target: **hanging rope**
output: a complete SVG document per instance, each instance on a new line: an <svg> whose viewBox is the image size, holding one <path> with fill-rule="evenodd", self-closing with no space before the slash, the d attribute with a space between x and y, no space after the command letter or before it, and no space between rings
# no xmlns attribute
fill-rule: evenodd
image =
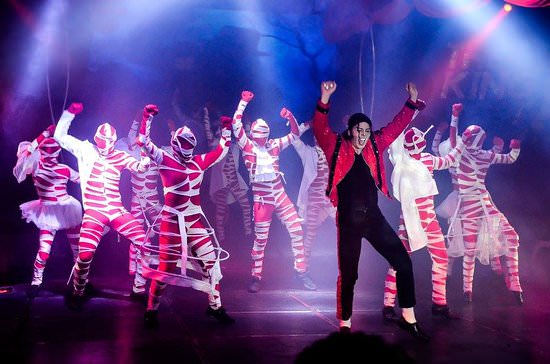
<svg viewBox="0 0 550 364"><path fill-rule="evenodd" d="M373 118L374 116L374 103L375 95L376 73L376 57L374 40L373 27L375 25L372 25L369 31L371 40L371 44L372 66L372 85L371 98L370 113L370 117Z"/></svg>
<svg viewBox="0 0 550 364"><path fill-rule="evenodd" d="M66 107L68 96L70 81L70 64L71 62L69 49L68 44L68 34L65 30L64 35L64 45L65 71L65 88L64 99L60 115L62 114ZM55 117L53 105L51 92L50 73L49 56L50 58L49 47L46 53L46 83L48 100L50 112L51 121L53 125L56 125L57 118Z"/></svg>
<svg viewBox="0 0 550 364"><path fill-rule="evenodd" d="M371 91L370 114L371 119L374 113L374 107L376 75L376 59L374 39L373 30L373 26L370 26L369 33L371 41L372 68L372 82ZM362 33L360 44L359 55L358 70L359 78L358 76L359 84L360 100L361 112L365 113L364 107L363 86L363 73L362 69L363 61L363 54L364 42L366 33Z"/></svg>

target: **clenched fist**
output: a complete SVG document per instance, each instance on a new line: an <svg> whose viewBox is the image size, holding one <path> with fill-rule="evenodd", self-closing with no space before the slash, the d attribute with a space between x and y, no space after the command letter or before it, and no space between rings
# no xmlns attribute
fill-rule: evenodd
<svg viewBox="0 0 550 364"><path fill-rule="evenodd" d="M157 115L159 112L158 106L153 104L149 104L145 106L143 112L143 116L146 118Z"/></svg>
<svg viewBox="0 0 550 364"><path fill-rule="evenodd" d="M452 115L456 117L458 117L461 112L463 109L463 105L461 103L457 103L452 105Z"/></svg>
<svg viewBox="0 0 550 364"><path fill-rule="evenodd" d="M70 103L72 104L68 107L67 111L75 115L76 115L82 112L83 110L83 104L81 103Z"/></svg>
<svg viewBox="0 0 550 364"><path fill-rule="evenodd" d="M249 102L254 96L254 94L252 92L248 91L242 91L241 95L241 99L246 102Z"/></svg>
<svg viewBox="0 0 550 364"><path fill-rule="evenodd" d="M220 121L222 128L226 129L230 129L231 127L232 122L232 118L228 116L221 116L220 119Z"/></svg>
<svg viewBox="0 0 550 364"><path fill-rule="evenodd" d="M519 149L521 145L521 141L518 139L512 139L510 142L510 146L509 144L510 149Z"/></svg>
<svg viewBox="0 0 550 364"><path fill-rule="evenodd" d="M280 116L288 120L289 119L293 116L291 112L291 111L286 108L283 107L280 112Z"/></svg>

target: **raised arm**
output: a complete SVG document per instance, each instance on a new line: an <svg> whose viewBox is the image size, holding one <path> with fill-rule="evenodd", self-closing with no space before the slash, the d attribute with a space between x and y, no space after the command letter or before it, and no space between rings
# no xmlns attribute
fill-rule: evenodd
<svg viewBox="0 0 550 364"><path fill-rule="evenodd" d="M418 99L418 92L414 83L410 82L406 84L405 89L409 95L409 97L402 108L394 117L392 121L378 131L375 132L375 136L377 141L379 151L385 150L393 141L399 137L399 136L412 120L416 116L417 110L422 110L425 108L425 104L422 100Z"/></svg>
<svg viewBox="0 0 550 364"><path fill-rule="evenodd" d="M221 116L221 127L222 125L221 136L219 142L214 149L207 153L202 154L194 158L201 168L204 169L210 168L213 165L221 161L228 153L231 140L232 124L232 118L225 116Z"/></svg>
<svg viewBox="0 0 550 364"><path fill-rule="evenodd" d="M456 166L461 155L465 147L464 143L463 143L461 138L458 138L457 145L449 151L449 153L442 157L434 156L434 170L442 170L447 169L453 166Z"/></svg>
<svg viewBox="0 0 550 364"><path fill-rule="evenodd" d="M162 163L163 157L163 151L159 148L151 141L150 136L150 130L153 118L157 115L159 111L157 106L153 104L149 104L144 107L142 115L141 123L139 131L138 142L139 145L144 148L148 155L158 164Z"/></svg>
<svg viewBox="0 0 550 364"><path fill-rule="evenodd" d="M68 130L75 116L83 111L83 103L72 103L67 110L64 111L59 119L53 136L55 140L59 143L62 148L68 151L76 157L80 158L80 154L84 152L83 147L84 142L68 134Z"/></svg>
<svg viewBox="0 0 550 364"><path fill-rule="evenodd" d="M325 81L321 83L321 95L316 107L312 123L313 133L319 145L329 160L329 164L335 147L336 139L336 134L330 127L328 118L330 98L337 88L337 84L333 81Z"/></svg>
<svg viewBox="0 0 550 364"><path fill-rule="evenodd" d="M506 154L501 154L495 153L493 158L490 164L511 164L515 162L519 156L520 152L521 143L519 139L512 139L509 144L510 152Z"/></svg>
<svg viewBox="0 0 550 364"><path fill-rule="evenodd" d="M450 136L451 148L453 148L457 145L458 129L458 124L459 116L463 109L463 105L461 103L457 103L452 105L452 111L450 127Z"/></svg>
<svg viewBox="0 0 550 364"><path fill-rule="evenodd" d="M450 126L445 122L441 122L437 127L436 132L433 139L431 147L432 153L437 156L440 156L439 150L439 146L440 146L443 134L448 128Z"/></svg>
<svg viewBox="0 0 550 364"><path fill-rule="evenodd" d="M294 142L299 139L300 134L298 124L294 116L291 111L286 108L282 108L280 112L280 116L288 121L291 130L290 133L285 136L273 140L273 144L281 150L285 149Z"/></svg>
<svg viewBox="0 0 550 364"><path fill-rule="evenodd" d="M242 118L244 111L246 107L250 101L254 96L253 92L247 91L242 91L241 95L241 99L235 112L232 121L232 125L233 133L237 140L239 146L242 150L247 144L251 143L246 134L243 127Z"/></svg>

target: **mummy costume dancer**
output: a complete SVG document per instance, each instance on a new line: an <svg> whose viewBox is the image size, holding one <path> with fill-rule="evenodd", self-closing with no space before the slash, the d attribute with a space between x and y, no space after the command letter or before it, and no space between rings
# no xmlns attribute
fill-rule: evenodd
<svg viewBox="0 0 550 364"><path fill-rule="evenodd" d="M446 285L448 257L445 244L445 240L434 210L434 196L438 194L437 187L433 178L433 171L447 169L456 164L464 146L462 141L444 157L438 157L422 151L426 148L425 134L416 128L412 128L403 133L389 148L390 160L394 166L392 174L392 183L394 197L401 202L401 211L398 235L409 254L427 246L432 262L432 314L450 319L457 317L450 312L447 304ZM396 294L396 271L390 267L385 282L383 315L385 319L392 319L396 315L393 310Z"/></svg>
<svg viewBox="0 0 550 364"><path fill-rule="evenodd" d="M64 230L71 247L73 260L77 258L79 232L82 219L82 208L80 202L67 193L67 184L69 180L76 183L80 183L78 173L68 166L57 162L62 147L52 138L55 126L51 125L48 129L44 130L38 137L31 142L21 142L18 148L17 163L13 170L14 175L20 184L28 175L32 175L33 182L39 198L20 205L22 216L28 222L33 222L39 229L39 248L35 259L31 287L29 294L35 296L43 280L43 275L55 236L57 231Z"/></svg>
<svg viewBox="0 0 550 364"><path fill-rule="evenodd" d="M519 266L518 259L519 237L517 233L505 217L494 204L485 184L486 175L490 166L496 164L510 164L516 161L520 152L520 141L515 139L510 140L510 152L506 154L501 154L481 149L486 135L484 130L479 125L471 125L462 133L462 138L466 146L457 168L458 202L456 210L450 221L448 236L448 255L454 257L463 256L463 289L466 301L471 303L473 290L473 280L476 258L483 264L489 264L491 259L503 255L506 267L504 277L507 288L513 293L518 303L523 304L523 296L519 278Z"/></svg>
<svg viewBox="0 0 550 364"><path fill-rule="evenodd" d="M145 270L148 278L152 278L145 318L147 326L158 326L158 311L161 296L168 284L192 287L208 294L209 306L206 313L222 323L230 323L235 322L226 312L221 303L220 288L221 272L219 263L221 248L210 236L211 228L201 208L200 189L206 169L221 161L228 152L230 141L230 117L224 121L222 135L215 149L205 154L193 155L196 144L195 136L187 126L176 129L171 139L171 153L156 146L150 139L150 129L153 116L159 112L155 105L147 105L144 110L140 130L140 143L143 143L146 151L158 165L164 191L164 204L161 215L158 252L160 261L157 269L146 266ZM187 274L188 258L192 269L200 271L200 280ZM181 269L181 274L177 274L178 263Z"/></svg>
<svg viewBox="0 0 550 364"><path fill-rule="evenodd" d="M146 239L152 239L155 234L155 229L149 229L150 226L156 222L156 219L162 208L157 187L159 182L159 170L157 164L152 162L146 170L132 173L130 178L132 195L131 200L130 213L141 223L145 230L149 232ZM146 158L146 153L137 144L137 138L140 121L134 120L133 121L127 137L119 139L115 146L117 150L122 150L126 152L136 159ZM134 276L137 268L137 252L135 244L129 244L129 274Z"/></svg>
<svg viewBox="0 0 550 364"><path fill-rule="evenodd" d="M290 111L285 108L281 109L281 116L290 122L291 132L283 137L275 139L269 139L270 128L263 119L258 119L251 124L250 139L244 131L242 120L243 113L247 105L254 95L248 91L242 91L241 99L233 118L233 132L237 139L245 165L249 173L253 196L253 212L255 236L252 252L252 279L248 288L249 292L254 293L259 291L262 277L264 254L267 243L273 213L275 212L290 234L292 251L294 256L294 268L300 281L306 289L313 290L317 288L309 276L307 269L304 250L303 233L300 219L294 205L287 195L285 191L279 166L279 153L300 137L296 120Z"/></svg>
<svg viewBox="0 0 550 364"><path fill-rule="evenodd" d="M252 223L251 208L248 193L248 187L239 172L240 150L236 144L231 144L227 156L219 163L213 166L210 181L210 196L216 207L215 218L215 229L218 239L223 242L225 239L225 224L228 217L229 205L236 201L239 203L241 209L244 228L244 234L249 237L252 233ZM204 107L204 113L203 122L206 135L210 149L214 149L219 142L220 132L220 127L214 134L210 121L208 108Z"/></svg>
<svg viewBox="0 0 550 364"><path fill-rule="evenodd" d="M79 240L79 252L73 271L73 290L67 297L67 304L70 308L77 309L84 303L84 292L88 279L91 263L106 225L131 241L138 250L138 262L132 290L133 296L145 296L145 279L141 276L140 249L145 239L145 233L142 226L124 207L121 200L119 185L122 170L127 169L132 172L145 171L149 163L148 159L139 161L122 151L115 150L114 146L117 138L115 129L108 123L101 124L98 128L94 137L95 145L87 141L80 140L68 134L68 130L74 117L84 109L81 103L74 103L62 114L55 131L54 138L61 146L77 158L81 182L82 196L84 211Z"/></svg>
<svg viewBox="0 0 550 364"><path fill-rule="evenodd" d="M304 239L305 261L309 271L312 248L313 243L317 235L318 227L329 217L334 220L336 213L336 209L332 204L326 195L326 191L329 174L329 167L325 154L316 142L314 146L305 143L300 139L296 139L292 144L301 160L303 168L303 174L296 204L300 216L304 219L303 226L305 235ZM301 137L310 127L310 123L303 123L299 125Z"/></svg>
<svg viewBox="0 0 550 364"><path fill-rule="evenodd" d="M450 124L450 133L449 138L442 142L442 134L449 128L449 124L441 123L438 127L432 143L432 152L437 156L445 156L452 148L456 147L458 138L458 126L459 116L463 109L463 105L459 103L452 105L452 111ZM455 213L458 203L458 189L457 166L452 166L448 168L451 178L452 190L443 201L436 207L435 211L437 215L445 219L448 223ZM503 271L499 255L490 259L491 269L501 276ZM498 137L494 137L492 151L498 154L503 151L504 141ZM449 256L449 262L447 271L450 276L451 274L454 258Z"/></svg>

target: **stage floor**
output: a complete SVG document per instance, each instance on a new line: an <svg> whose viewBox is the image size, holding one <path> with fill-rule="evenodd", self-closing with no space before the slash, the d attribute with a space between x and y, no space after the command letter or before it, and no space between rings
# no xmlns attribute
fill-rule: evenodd
<svg viewBox="0 0 550 364"><path fill-rule="evenodd" d="M67 276L49 267L42 289L34 299L27 298L28 284L14 284L11 292L0 295L0 357L2 363L92 363L96 364L109 363L292 363L306 347L336 332L335 301L336 261L329 246L313 259L312 276L320 286L317 291L303 291L293 276L290 257L286 243L269 250L261 290L254 294L247 292L249 264L247 249L223 262L222 299L227 311L236 321L233 325L223 326L205 315L207 300L205 294L188 288L169 287L163 297L159 313L160 327L153 329L144 326L144 305L129 298L130 281L124 273L125 256L109 257L120 262L109 275L105 263L106 257L98 256L92 267L91 281L97 290L80 311L69 310L64 304ZM417 281L417 318L423 329L433 337L429 343L418 342L395 324L383 322L381 313L384 270L370 262L379 258L367 248L362 256L360 277L356 290L352 331L381 337L388 343L400 347L417 363L550 363L550 297L548 284L527 274L522 278L526 301L521 307L505 288L503 280L485 266L477 266L473 303L465 303L462 297L460 272L455 268L448 285L449 305L462 319L449 321L431 315L431 286L425 256L413 259ZM372 362L372 348L342 341L338 349L342 352L360 356L355 362ZM52 257L50 264L67 269L67 262Z"/></svg>

